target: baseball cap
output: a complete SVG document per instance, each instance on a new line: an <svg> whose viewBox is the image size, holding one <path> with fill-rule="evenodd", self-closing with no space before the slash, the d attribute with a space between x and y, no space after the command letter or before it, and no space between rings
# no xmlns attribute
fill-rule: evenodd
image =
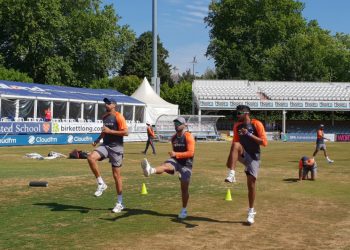
<svg viewBox="0 0 350 250"><path fill-rule="evenodd" d="M305 165L309 159L308 157L304 156L301 158L301 160Z"/></svg>
<svg viewBox="0 0 350 250"><path fill-rule="evenodd" d="M325 126L322 124L320 124L320 127L323 128Z"/></svg>
<svg viewBox="0 0 350 250"><path fill-rule="evenodd" d="M182 124L185 124L186 122L185 118L181 117L177 117L177 118L172 121L174 122L178 122Z"/></svg>
<svg viewBox="0 0 350 250"><path fill-rule="evenodd" d="M107 104L112 104L112 103L116 104L116 100L113 98L104 98L103 101Z"/></svg>
<svg viewBox="0 0 350 250"><path fill-rule="evenodd" d="M150 125L152 124L148 121L146 121L146 125Z"/></svg>

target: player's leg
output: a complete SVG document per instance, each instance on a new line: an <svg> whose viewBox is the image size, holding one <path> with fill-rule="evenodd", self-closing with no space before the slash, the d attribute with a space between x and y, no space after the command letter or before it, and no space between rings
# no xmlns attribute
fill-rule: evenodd
<svg viewBox="0 0 350 250"><path fill-rule="evenodd" d="M258 174L260 166L260 161L258 160L253 160L248 153L244 153L243 157L239 159L245 166L245 171L247 178L248 197L249 207L248 212L247 221L249 224L253 224L255 222L255 218L256 212L254 208L255 199L256 195L256 181Z"/></svg>
<svg viewBox="0 0 350 250"><path fill-rule="evenodd" d="M249 205L247 221L249 224L253 224L255 221L255 217L256 211L255 213L254 205L256 194L256 178L253 176L249 174L247 174L247 178L248 196Z"/></svg>
<svg viewBox="0 0 350 250"><path fill-rule="evenodd" d="M182 203L182 208L179 214L178 213L178 218L183 219L187 217L187 206L189 198L189 184L190 182L186 180L180 180L181 187Z"/></svg>
<svg viewBox="0 0 350 250"><path fill-rule="evenodd" d="M229 169L228 174L224 181L226 182L230 182L231 183L236 181L235 176L235 171L236 165L240 155L244 154L244 150L242 146L239 142L233 142L231 146L229 154L226 165L228 169Z"/></svg>
<svg viewBox="0 0 350 250"><path fill-rule="evenodd" d="M334 161L330 159L327 153L326 146L324 145L325 146L321 149L324 151L324 155L328 162L329 163L333 163Z"/></svg>
<svg viewBox="0 0 350 250"><path fill-rule="evenodd" d="M150 143L150 142L149 138L146 143L146 146L144 151L141 152L145 154L146 154Z"/></svg>
<svg viewBox="0 0 350 250"><path fill-rule="evenodd" d="M150 144L152 148L152 151L155 156L156 153L153 139L150 139Z"/></svg>
<svg viewBox="0 0 350 250"><path fill-rule="evenodd" d="M175 170L175 169L174 165L167 161L162 164L161 165L154 168L152 167L146 158L144 158L141 162L141 167L143 171L145 177L147 177L151 175L152 174L161 174L165 172L169 173L170 174L174 174Z"/></svg>
<svg viewBox="0 0 350 250"><path fill-rule="evenodd" d="M116 151L119 149L117 148L110 148L109 154L109 158L112 166L112 173L115 183L116 190L117 194L117 201L114 208L113 207L112 212L117 213L121 212L124 208L123 201L123 194L122 196L123 185L121 171L123 159L123 153Z"/></svg>
<svg viewBox="0 0 350 250"><path fill-rule="evenodd" d="M101 156L99 152L95 151L94 151L88 155L87 159L89 166L91 170L95 176L96 178L100 176L100 173L97 162L98 161L101 159Z"/></svg>
<svg viewBox="0 0 350 250"><path fill-rule="evenodd" d="M97 197L101 196L103 193L107 188L107 186L101 176L98 166L97 161L101 160L101 159L105 158L108 153L106 149L102 146L100 146L94 151L90 154L88 155L87 160L90 168L94 175L95 175L97 184L97 189L94 194Z"/></svg>

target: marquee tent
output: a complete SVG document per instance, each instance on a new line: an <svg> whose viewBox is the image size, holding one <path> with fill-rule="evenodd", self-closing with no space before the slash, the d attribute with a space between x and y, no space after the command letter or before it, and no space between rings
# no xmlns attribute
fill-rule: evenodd
<svg viewBox="0 0 350 250"><path fill-rule="evenodd" d="M154 125L158 117L165 114L170 115L177 115L178 113L178 105L170 104L172 103L167 102L159 96L156 93L150 85L146 77L145 77L143 81L136 91L130 96L146 104L145 115L145 117L146 121L150 122Z"/></svg>
<svg viewBox="0 0 350 250"><path fill-rule="evenodd" d="M117 91L108 89L93 89L48 85L33 83L16 82L10 81L0 80L0 115L2 118L9 117L12 119L20 118L24 119L31 118L36 118L42 116L44 109L50 108L52 113L52 118L81 120L86 119L96 121L104 111L103 97L113 97L118 102L118 110L123 113L127 120L134 121L144 122L144 110L145 104L138 100L123 94Z"/></svg>

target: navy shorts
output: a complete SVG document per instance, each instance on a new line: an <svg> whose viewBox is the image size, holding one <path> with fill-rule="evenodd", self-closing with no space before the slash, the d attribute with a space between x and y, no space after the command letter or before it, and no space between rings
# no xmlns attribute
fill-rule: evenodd
<svg viewBox="0 0 350 250"><path fill-rule="evenodd" d="M109 162L111 163L112 167L120 167L122 166L123 156L123 152L118 151L117 152L117 147L110 147L107 145L100 145L99 147L94 150L94 151L98 152L101 157L101 161L102 160L106 158L109 158ZM119 151L120 149L120 147L118 147Z"/></svg>
<svg viewBox="0 0 350 250"><path fill-rule="evenodd" d="M164 162L170 164L174 167L174 171L178 172L179 176L179 179L182 181L190 181L190 180L192 173L192 166L186 166L179 163L176 159L172 158L169 159Z"/></svg>

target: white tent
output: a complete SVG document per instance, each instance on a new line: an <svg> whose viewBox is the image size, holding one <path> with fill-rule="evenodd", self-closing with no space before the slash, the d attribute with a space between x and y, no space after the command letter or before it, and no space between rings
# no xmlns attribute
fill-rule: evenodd
<svg viewBox="0 0 350 250"><path fill-rule="evenodd" d="M146 104L145 113L145 120L154 124L159 116L166 114L169 115L177 115L178 113L178 105L175 105L165 101L159 96L156 93L150 85L146 77L145 77L143 81L138 88L132 95L132 97Z"/></svg>

